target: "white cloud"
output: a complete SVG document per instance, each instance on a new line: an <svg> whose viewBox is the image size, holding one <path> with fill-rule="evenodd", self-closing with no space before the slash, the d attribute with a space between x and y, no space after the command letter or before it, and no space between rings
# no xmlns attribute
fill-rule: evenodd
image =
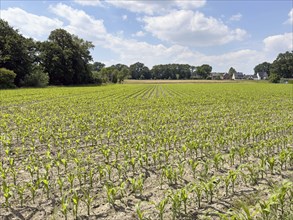
<svg viewBox="0 0 293 220"><path fill-rule="evenodd" d="M122 20L127 20L128 18L128 16L127 15L123 15L122 18Z"/></svg>
<svg viewBox="0 0 293 220"><path fill-rule="evenodd" d="M145 36L145 32L141 31L139 31L134 34L131 35L134 37L141 37Z"/></svg>
<svg viewBox="0 0 293 220"><path fill-rule="evenodd" d="M242 50L216 55L207 55L191 50L187 47L177 45L173 45L169 47L159 44L154 45L144 42L134 40L122 39L118 37L109 36L105 45L109 49L114 52L120 57L116 60L112 60L108 65L118 63L122 63L129 65L139 61L151 68L153 66L158 64L179 63L187 63L196 66L204 64L210 64L215 71L220 71L227 72L232 65L237 70L249 74L253 72L252 68L266 59L262 51L248 50Z"/></svg>
<svg viewBox="0 0 293 220"><path fill-rule="evenodd" d="M40 38L47 37L50 32L55 29L58 28L62 27L63 23L63 22L58 19L54 19L43 16L39 16L34 14L29 13L19 8L8 8L8 9L0 11L1 17L3 19L7 21L12 26L18 29L23 35L32 37L36 38Z"/></svg>
<svg viewBox="0 0 293 220"><path fill-rule="evenodd" d="M102 2L99 0L75 0L73 1L81 5L86 6L103 6Z"/></svg>
<svg viewBox="0 0 293 220"><path fill-rule="evenodd" d="M236 40L242 40L246 35L246 31L242 29L238 29L232 30L220 20L218 20L212 17L207 17L202 13L198 12L194 12L190 10L182 10L178 11L173 11L168 14L160 16L147 16L141 19L145 24L145 29L159 39L173 43L189 46L204 46L221 45Z"/></svg>
<svg viewBox="0 0 293 220"><path fill-rule="evenodd" d="M138 1L130 1L122 0L118 1L112 0L106 0L107 3L112 5L116 7L123 8L132 12L137 13L143 13L148 14L150 15L163 13L168 12L173 9L193 9L201 7L205 5L206 1L207 0L186 1L179 0L157 1L142 0Z"/></svg>
<svg viewBox="0 0 293 220"><path fill-rule="evenodd" d="M293 25L293 7L288 14L289 18L285 23Z"/></svg>
<svg viewBox="0 0 293 220"><path fill-rule="evenodd" d="M78 10L64 4L60 3L49 7L52 12L59 17L54 19L42 16L38 16L27 12L18 8L14 8L1 11L1 18L5 19L14 27L20 29L21 32L31 37L43 35L49 35L50 31L56 28L63 28L74 34L84 39L93 41L97 48L97 53L93 55L96 61L101 61L99 54L99 48L103 48L112 53L117 55L117 59L112 57L106 60L105 63L110 64L123 63L129 65L139 61L144 63L150 67L157 64L176 63L188 63L196 66L206 63L212 65L214 71L228 71L229 67L233 66L237 71L241 71L245 73L252 73L254 66L264 61L272 62L280 52L284 52L287 50L292 50L292 33L287 33L268 37L263 40L263 49L258 51L246 49L214 55L207 55L191 49L182 42L185 40L192 40L187 44L191 46L193 38L205 45L209 43L204 38L216 44L233 40L241 40L245 34L241 29L231 30L221 21L211 17L205 17L202 13L182 10L177 12L172 12L168 15L155 17L146 17L143 19L155 19L150 21L142 20L150 27L157 28L153 30L153 34L162 34L165 40L175 42L170 47L163 44L154 44L133 39L124 38L122 31L115 34L110 34L104 26L103 21L95 18L89 15L82 10ZM135 35L137 37L146 34L142 31L138 31ZM182 30L184 34L192 36L186 38L179 33ZM164 18L158 23L151 23L157 21L156 18ZM170 14L176 16L172 19L168 18ZM171 35L169 40L166 36L167 32ZM158 29L162 27L162 33ZM175 27L173 30L172 25Z"/></svg>
<svg viewBox="0 0 293 220"><path fill-rule="evenodd" d="M50 9L51 11L58 16L61 17L69 22L69 24L64 27L63 28L73 34L78 35L78 36L87 40L95 41L99 40L103 40L104 36L107 32L105 26L104 28L103 20L98 20L85 13L85 12L81 10L75 9L67 5L61 3L57 3L59 4L52 6L51 4Z"/></svg>
<svg viewBox="0 0 293 220"><path fill-rule="evenodd" d="M270 36L266 38L263 40L264 46L264 51L266 52L268 59L275 59L276 57L279 53L283 53L287 51L293 51L293 34L292 32L290 33L286 33L279 35Z"/></svg>
<svg viewBox="0 0 293 220"><path fill-rule="evenodd" d="M232 15L229 19L229 21L237 21L241 20L242 16L242 14L240 13L236 13L238 14Z"/></svg>

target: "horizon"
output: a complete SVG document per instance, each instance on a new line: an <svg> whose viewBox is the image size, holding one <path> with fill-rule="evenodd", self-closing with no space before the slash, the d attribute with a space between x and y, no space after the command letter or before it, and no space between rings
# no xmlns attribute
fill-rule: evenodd
<svg viewBox="0 0 293 220"><path fill-rule="evenodd" d="M24 36L43 41L47 39L51 31L60 28L67 30L68 32L86 40L93 42L95 49L91 53L94 61L105 63L108 66L120 63L128 65L138 62L143 63L151 69L153 65L174 63L198 66L209 63L213 68L212 72L227 72L232 67L246 75L254 74L253 68L261 62L271 62L277 58L278 54L293 50L293 1L239 1L235 2L227 1L210 1L206 0L186 1L101 1L97 0L53 1L13 1L3 0L1 4L1 17Z"/></svg>

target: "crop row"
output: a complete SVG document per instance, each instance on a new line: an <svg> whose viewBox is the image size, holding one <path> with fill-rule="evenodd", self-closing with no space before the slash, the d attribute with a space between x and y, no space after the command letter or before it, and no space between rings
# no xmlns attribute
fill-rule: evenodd
<svg viewBox="0 0 293 220"><path fill-rule="evenodd" d="M2 106L0 127L1 181L0 201L3 205L0 209L1 217L11 217L15 215L15 210L24 217L36 218L36 213L44 218L81 218L85 216L113 219L115 215L127 220L133 216L138 218L165 219L199 218L244 219L249 215L264 219L289 218L292 210L293 126L292 104L290 98L290 88L285 86L238 84L228 85L208 84L206 85L126 85L86 88L51 88L47 96L35 90L28 93L24 103L19 103L14 95L6 94L5 101L12 101ZM32 92L39 94L40 99L34 100Z"/></svg>

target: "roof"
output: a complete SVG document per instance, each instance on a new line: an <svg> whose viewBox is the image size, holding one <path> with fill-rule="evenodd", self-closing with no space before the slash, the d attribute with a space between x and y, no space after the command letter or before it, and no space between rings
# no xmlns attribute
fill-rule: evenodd
<svg viewBox="0 0 293 220"><path fill-rule="evenodd" d="M259 77L263 78L267 78L268 76L267 72L258 72L257 75L258 73Z"/></svg>
<svg viewBox="0 0 293 220"><path fill-rule="evenodd" d="M235 73L234 74L235 78L243 78L243 76L244 76L242 72L237 72Z"/></svg>

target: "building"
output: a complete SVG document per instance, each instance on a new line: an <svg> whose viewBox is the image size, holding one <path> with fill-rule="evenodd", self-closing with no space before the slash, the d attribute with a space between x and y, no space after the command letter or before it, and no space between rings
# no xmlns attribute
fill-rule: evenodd
<svg viewBox="0 0 293 220"><path fill-rule="evenodd" d="M235 72L237 73L233 73L232 79L235 80L240 80L244 78L244 74L241 72Z"/></svg>
<svg viewBox="0 0 293 220"><path fill-rule="evenodd" d="M214 80L222 80L223 78L224 73L212 72L211 75L211 79Z"/></svg>
<svg viewBox="0 0 293 220"><path fill-rule="evenodd" d="M264 80L268 79L268 75L267 72L259 72L255 75L257 76L257 80Z"/></svg>

